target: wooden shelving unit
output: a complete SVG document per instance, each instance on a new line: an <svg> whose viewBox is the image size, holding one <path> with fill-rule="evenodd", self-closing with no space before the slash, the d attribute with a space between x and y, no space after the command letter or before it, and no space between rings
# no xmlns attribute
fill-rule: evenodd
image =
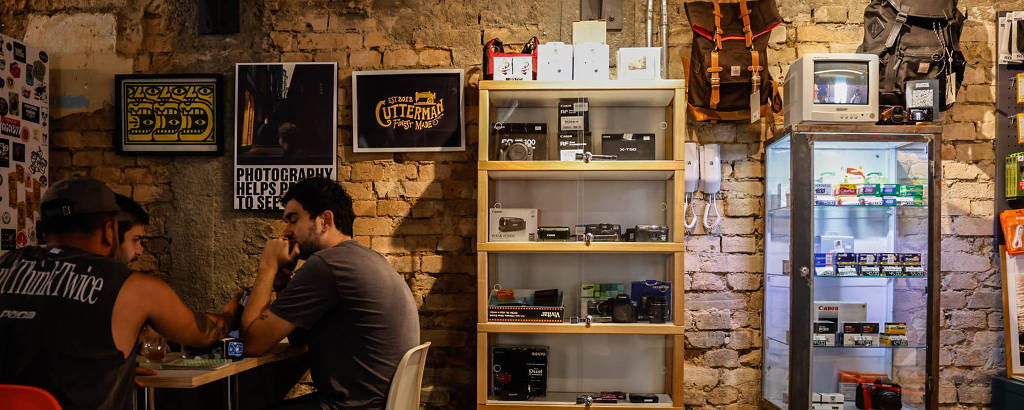
<svg viewBox="0 0 1024 410"><path fill-rule="evenodd" d="M683 409L683 325L684 307L683 288L684 232L682 211L684 170L683 145L686 103L683 80L659 80L655 81L553 82L480 81L479 105L478 221L477 232L478 244L477 409L580 409L586 406L574 402L579 393L548 391L548 396L528 401L504 401L490 395L490 349L501 335L577 335L582 338L623 336L664 337L664 390L659 393L659 404L636 404L621 401L617 404L595 404L591 407L634 409ZM536 254L586 258L609 254L613 257L627 257L631 255L657 255L666 259L664 277L673 283L671 301L673 321L662 324L636 323L523 323L489 322L487 315L489 293L493 286L492 275L500 256L518 254ZM638 181L665 189L665 222L670 228L671 242L488 242L488 211L494 203L501 183L526 184L540 181ZM646 110L660 116L659 108L665 110L658 150L664 153L657 161L496 161L490 159L492 114L520 108L554 110L560 98L586 98L591 108L614 114L617 108ZM622 369L624 374L652 369ZM576 312L573 306L566 306L567 316ZM579 292L575 289L562 289L563 292ZM556 135L557 126L547 134Z"/></svg>

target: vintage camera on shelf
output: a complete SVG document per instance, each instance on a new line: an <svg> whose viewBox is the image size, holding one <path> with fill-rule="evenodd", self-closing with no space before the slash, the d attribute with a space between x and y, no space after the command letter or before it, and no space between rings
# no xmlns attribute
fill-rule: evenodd
<svg viewBox="0 0 1024 410"><path fill-rule="evenodd" d="M904 124L907 120L906 111L903 106L897 105L880 105L879 124L888 125L893 125Z"/></svg>
<svg viewBox="0 0 1024 410"><path fill-rule="evenodd" d="M866 410L897 410L902 408L902 390L900 385L894 383L887 377L879 377L872 383L860 383L857 389L855 402L857 409Z"/></svg>
<svg viewBox="0 0 1024 410"><path fill-rule="evenodd" d="M526 229L526 222L523 218L515 217L500 217L498 223L498 228L499 232L510 232L521 231Z"/></svg>
<svg viewBox="0 0 1024 410"><path fill-rule="evenodd" d="M597 242L614 242L620 240L622 233L621 226L617 224L585 224L585 235L591 237L591 240Z"/></svg>
<svg viewBox="0 0 1024 410"><path fill-rule="evenodd" d="M543 123L495 123L493 127L494 131L494 144L497 149L493 158L502 161L522 161L547 160L547 147L546 143L547 125Z"/></svg>
<svg viewBox="0 0 1024 410"><path fill-rule="evenodd" d="M630 238L636 242L669 242L669 230L668 226L660 225L637 225L634 229L634 235Z"/></svg>
<svg viewBox="0 0 1024 410"><path fill-rule="evenodd" d="M624 294L620 294L613 298L611 298L599 303L597 309L602 315L611 317L613 323L633 323L637 322L638 311L636 306L629 296Z"/></svg>

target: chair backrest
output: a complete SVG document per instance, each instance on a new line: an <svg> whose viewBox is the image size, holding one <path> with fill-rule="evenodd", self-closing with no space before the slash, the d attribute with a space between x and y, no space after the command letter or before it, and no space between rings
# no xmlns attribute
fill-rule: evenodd
<svg viewBox="0 0 1024 410"><path fill-rule="evenodd" d="M61 410L61 406L53 396L48 392L40 388L32 386L0 384L0 403L3 403L3 409L18 410Z"/></svg>
<svg viewBox="0 0 1024 410"><path fill-rule="evenodd" d="M399 363L391 384L386 405L386 410L417 410L419 406L422 378L428 349L431 342L426 342L407 351Z"/></svg>

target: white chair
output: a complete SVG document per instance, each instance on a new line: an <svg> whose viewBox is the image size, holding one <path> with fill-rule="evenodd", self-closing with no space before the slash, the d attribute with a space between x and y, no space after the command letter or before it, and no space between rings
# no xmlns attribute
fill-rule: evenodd
<svg viewBox="0 0 1024 410"><path fill-rule="evenodd" d="M431 342L426 342L407 351L400 361L392 380L386 404L386 410L419 410L419 405L422 379L428 348Z"/></svg>

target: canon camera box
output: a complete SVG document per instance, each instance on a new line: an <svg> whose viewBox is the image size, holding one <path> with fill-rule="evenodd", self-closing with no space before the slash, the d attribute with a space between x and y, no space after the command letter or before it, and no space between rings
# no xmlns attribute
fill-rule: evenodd
<svg viewBox="0 0 1024 410"><path fill-rule="evenodd" d="M489 214L489 242L520 242L535 241L538 223L538 209L518 208L491 208Z"/></svg>

